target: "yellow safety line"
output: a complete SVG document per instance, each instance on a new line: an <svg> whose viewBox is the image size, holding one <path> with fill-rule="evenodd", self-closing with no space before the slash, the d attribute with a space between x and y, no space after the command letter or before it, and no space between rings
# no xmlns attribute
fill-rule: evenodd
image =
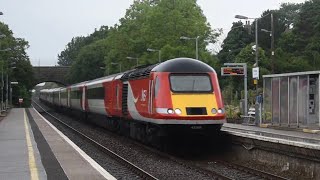
<svg viewBox="0 0 320 180"><path fill-rule="evenodd" d="M35 159L33 148L31 141L31 139L29 131L29 127L27 121L25 109L24 110L24 122L25 126L26 138L28 150L29 162L29 166L31 178L31 180L39 180L38 173L38 171Z"/></svg>

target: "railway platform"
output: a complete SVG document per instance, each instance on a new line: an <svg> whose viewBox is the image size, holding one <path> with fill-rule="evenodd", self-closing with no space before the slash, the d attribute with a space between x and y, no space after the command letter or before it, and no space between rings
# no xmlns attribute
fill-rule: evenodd
<svg viewBox="0 0 320 180"><path fill-rule="evenodd" d="M320 134L316 133L307 133L300 130L286 129L274 129L271 127L264 128L262 127L227 123L222 126L222 135L232 144L232 150L228 156L230 157L229 161L247 164L249 165L254 164L262 169L270 167L273 167L273 171L279 172L279 174L286 173L292 173L295 175L289 175L295 179L320 179L320 175L319 171L320 165Z"/></svg>
<svg viewBox="0 0 320 180"><path fill-rule="evenodd" d="M101 167L69 139L32 108L27 109L19 108L13 108L0 122L0 179L29 179L33 180L44 179L116 179Z"/></svg>
<svg viewBox="0 0 320 180"><path fill-rule="evenodd" d="M288 145L296 147L311 149L316 150L320 150L320 134L318 133L308 133L300 131L286 130L267 128L262 127L252 126L237 124L225 123L222 128L222 131L224 131L230 134L237 136L263 141L279 144Z"/></svg>

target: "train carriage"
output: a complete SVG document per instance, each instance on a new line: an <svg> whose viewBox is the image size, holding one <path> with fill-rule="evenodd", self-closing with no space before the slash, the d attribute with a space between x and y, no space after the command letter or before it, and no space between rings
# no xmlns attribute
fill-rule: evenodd
<svg viewBox="0 0 320 180"><path fill-rule="evenodd" d="M92 112L90 113L95 113L103 115L109 115L108 111L107 110L107 101L109 100L109 96L111 96L111 87L110 89L106 87L108 83L111 83L114 78L114 76L102 78L98 80L89 82L86 85L86 90L87 94L86 98L87 98L88 107L87 111Z"/></svg>
<svg viewBox="0 0 320 180"><path fill-rule="evenodd" d="M60 88L55 88L54 90L53 88L51 92L52 96L52 103L57 106L60 106L60 99L61 101L60 92Z"/></svg>
<svg viewBox="0 0 320 180"><path fill-rule="evenodd" d="M68 89L70 95L69 98L69 108L81 111L85 111L86 110L85 101L85 82L70 86Z"/></svg>
<svg viewBox="0 0 320 180"><path fill-rule="evenodd" d="M68 98L69 94L67 88L61 88L60 91L60 106L62 107L66 107L64 108L68 107L68 102L69 96Z"/></svg>

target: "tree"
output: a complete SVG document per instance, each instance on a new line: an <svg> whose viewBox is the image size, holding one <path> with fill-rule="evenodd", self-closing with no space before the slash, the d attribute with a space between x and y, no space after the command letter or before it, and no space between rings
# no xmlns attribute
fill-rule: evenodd
<svg viewBox="0 0 320 180"><path fill-rule="evenodd" d="M68 75L69 81L73 83L75 82L79 82L94 79L103 76L104 72L103 68L105 67L104 60L104 56L107 54L106 39L102 39L102 40L95 41L95 42L89 45L82 47L74 62Z"/></svg>
<svg viewBox="0 0 320 180"><path fill-rule="evenodd" d="M73 62L75 60L79 53L81 49L81 48L94 42L95 41L105 38L108 36L109 28L108 26L101 26L99 30L95 29L95 31L87 37L83 37L81 36L72 38L71 42L69 42L66 46L65 50L62 51L58 56L58 64L62 66L71 66Z"/></svg>
<svg viewBox="0 0 320 180"><path fill-rule="evenodd" d="M158 53L152 53L145 51L149 48L161 50L162 59L167 59L184 56L185 57L195 57L195 41L188 41L180 40L181 36L195 37L199 36L199 51L200 59L211 56L206 49L207 42L214 42L219 33L212 30L196 1L197 0L177 0L173 1L169 0L164 0L160 1L135 1L131 7L127 11L125 17L120 19L120 25L115 26L111 31L108 40L110 51L106 58L106 64L116 61L123 64L124 69L128 69L132 67L132 62L127 63L126 56L139 57L140 64L152 64L158 62Z"/></svg>
<svg viewBox="0 0 320 180"><path fill-rule="evenodd" d="M218 53L218 57L221 64L228 62L235 62L235 57L240 53L242 49L252 42L253 42L254 38L254 37L250 32L248 32L252 30L244 27L242 22L240 21L238 22L234 22L232 27L228 34L226 39L223 42L221 51Z"/></svg>
<svg viewBox="0 0 320 180"><path fill-rule="evenodd" d="M30 102L31 93L28 91L31 90L33 86L33 76L32 67L28 56L26 53L26 49L29 47L28 42L21 38L17 38L13 37L13 33L8 26L1 22L0 23L0 33L5 35L7 37L0 39L1 49L5 49L9 48L10 50L6 52L1 52L0 55L1 65L3 68L3 73L5 76L5 78L8 73L9 81L4 84L9 84L10 81L16 81L20 83L14 88L13 94L13 102L18 102L18 98L23 98L28 101L24 103L29 106ZM25 93L21 93L20 89L25 89ZM8 88L4 87L5 91ZM6 82L6 78L5 79Z"/></svg>
<svg viewBox="0 0 320 180"><path fill-rule="evenodd" d="M213 30L203 14L201 9L197 4L196 0L143 0L139 1L135 1L126 12L125 16L118 21L121 23L109 28L104 26L87 37L81 37L73 38L64 51L59 54L59 65L72 65L69 75L70 82L77 82L102 76L101 66L104 66L104 73L112 73L119 72L119 67L109 65L112 63L117 63L121 64L123 70L132 69L137 63L127 59L128 56L139 58L139 65L153 64L158 62L158 53L151 52L147 52L148 48L161 50L161 54L162 60L178 57L195 57L195 41L190 41L180 40L181 36L195 37L199 36L199 57L209 64L216 64L217 59L205 49L209 42L214 42L219 33Z"/></svg>
<svg viewBox="0 0 320 180"><path fill-rule="evenodd" d="M276 55L282 62L280 72L290 72L301 71L316 70L320 68L319 56L320 46L319 39L320 41L320 15L318 12L320 8L320 1L308 1L298 6L297 15L294 19L293 27L282 34L278 43L278 50L277 50L280 54Z"/></svg>

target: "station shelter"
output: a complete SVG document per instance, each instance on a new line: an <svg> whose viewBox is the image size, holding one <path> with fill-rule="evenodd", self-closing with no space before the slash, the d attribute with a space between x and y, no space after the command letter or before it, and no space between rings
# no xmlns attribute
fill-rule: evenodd
<svg viewBox="0 0 320 180"><path fill-rule="evenodd" d="M270 124L274 126L281 126L297 128L305 128L320 129L320 122L319 118L320 106L319 85L320 87L319 79L320 71L311 71L307 72L303 72L279 74L267 75L263 75L263 95L262 118L262 123L266 124Z"/></svg>

